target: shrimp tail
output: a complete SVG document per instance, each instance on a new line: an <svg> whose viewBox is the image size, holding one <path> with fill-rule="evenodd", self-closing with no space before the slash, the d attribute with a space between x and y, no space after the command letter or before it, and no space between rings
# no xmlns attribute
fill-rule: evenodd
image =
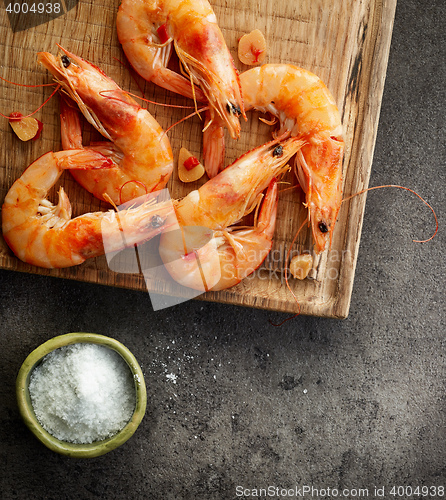
<svg viewBox="0 0 446 500"><path fill-rule="evenodd" d="M90 170L105 169L114 167L114 162L103 154L101 152L90 149L80 149L78 150L67 150L65 155L59 153L59 166L61 169Z"/></svg>
<svg viewBox="0 0 446 500"><path fill-rule="evenodd" d="M205 126L203 132L203 148L204 166L207 174L210 179L216 176L221 171L224 169L225 153L225 142L223 125L221 119L218 117L211 118L209 111L206 112Z"/></svg>
<svg viewBox="0 0 446 500"><path fill-rule="evenodd" d="M61 135L62 148L65 150L74 149L82 149L82 130L79 113L70 103L67 97L61 94L60 105Z"/></svg>

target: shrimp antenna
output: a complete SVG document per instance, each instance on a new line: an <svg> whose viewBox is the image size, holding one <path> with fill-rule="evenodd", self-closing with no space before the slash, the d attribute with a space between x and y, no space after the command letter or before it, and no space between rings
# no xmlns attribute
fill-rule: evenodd
<svg viewBox="0 0 446 500"><path fill-rule="evenodd" d="M431 205L416 192L413 190L403 186L390 184L388 185L384 185L371 187L360 191L343 199L342 203L356 196L373 190L390 187L396 188L408 191L416 195L432 212L435 218L436 228L434 232L428 239L422 240L412 240L413 242L418 243L425 243L430 241L436 236L439 227L437 215L436 215L435 211Z"/></svg>
<svg viewBox="0 0 446 500"><path fill-rule="evenodd" d="M161 106L166 107L176 108L185 109L196 109L195 106L191 106L177 105L171 104L161 103L147 99L147 98L139 96L130 92L126 91L125 93L131 96L149 103L152 104ZM106 92L110 92L108 91L103 91L102 90L101 95Z"/></svg>
<svg viewBox="0 0 446 500"><path fill-rule="evenodd" d="M291 184L290 182L286 181L281 181L280 184L284 184L289 186L285 188L279 190L279 194L281 194L285 192L292 191L292 190L294 191L301 188L300 184Z"/></svg>
<svg viewBox="0 0 446 500"><path fill-rule="evenodd" d="M20 119L26 118L31 116L41 109L55 94L61 87L61 86L62 85L53 83L54 84L49 84L52 86L57 85L56 87L49 97L35 110L31 113L25 116L21 116ZM0 116L4 117L5 118L9 119L11 118L7 116L0 112ZM36 87L40 85L33 85L32 87ZM41 86L50 86L46 84L45 85L41 85ZM21 84L16 84L19 85Z"/></svg>
<svg viewBox="0 0 446 500"><path fill-rule="evenodd" d="M295 314L285 319L278 324L274 323L270 320L269 321L272 325L277 327L281 326L286 322L295 318L301 314L301 307L299 302L295 294L291 288L289 284L288 277L288 263L291 251L292 248L299 234L303 228L308 222L308 215L302 223L295 234L287 252L285 260L285 279L286 285L293 297L298 307L298 312Z"/></svg>
<svg viewBox="0 0 446 500"><path fill-rule="evenodd" d="M145 189L146 193L146 195L148 194L148 190L146 185L142 182L138 180L134 179L132 180L126 181L119 189L119 203L122 204L122 193L124 186L126 186L128 184L133 183L137 184L141 186Z"/></svg>
<svg viewBox="0 0 446 500"><path fill-rule="evenodd" d="M134 82L135 82L144 98L145 95L144 92L141 86L135 76L134 73L133 69L130 64L126 63L115 57L112 58L115 59L117 61L128 70Z"/></svg>
<svg viewBox="0 0 446 500"><path fill-rule="evenodd" d="M6 82L17 86L34 88L35 87L42 87L58 85L56 83L40 84L30 85L32 84L22 84L15 82L13 82L0 76L0 79Z"/></svg>
<svg viewBox="0 0 446 500"><path fill-rule="evenodd" d="M141 86L138 81L135 77L133 69L131 65L127 64L116 57L112 57L127 69L128 69L131 76L138 87L143 97L137 95L130 92L125 92L129 95L136 98L152 104L167 107L187 109L196 109L196 106L189 106L175 105L156 102L145 98L145 94ZM165 46L169 41L170 44L171 38L166 43L161 46Z"/></svg>
<svg viewBox="0 0 446 500"><path fill-rule="evenodd" d="M165 134L166 134L174 127L184 121L194 116L194 115L198 115L199 117L199 113L205 111L209 109L209 106L207 106L197 110L183 118L179 120L166 129Z"/></svg>
<svg viewBox="0 0 446 500"><path fill-rule="evenodd" d="M109 193L104 192L103 194L103 198L109 203L112 205L116 212L118 212L118 208L117 206L112 199L108 194Z"/></svg>
<svg viewBox="0 0 446 500"><path fill-rule="evenodd" d="M147 99L132 93L125 91L125 94L129 95L133 97L137 98L149 103L166 107L168 107L186 109L194 109L194 107L192 106L188 106L176 105L160 103L153 101ZM121 98L113 96L107 95L105 94L108 92L116 92L113 90L105 90L99 92L99 95L108 99L112 99L120 102L124 102Z"/></svg>

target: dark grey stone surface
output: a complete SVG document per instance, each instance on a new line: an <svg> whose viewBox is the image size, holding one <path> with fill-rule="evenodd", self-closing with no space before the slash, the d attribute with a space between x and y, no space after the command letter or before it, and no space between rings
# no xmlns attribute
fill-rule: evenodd
<svg viewBox="0 0 446 500"><path fill-rule="evenodd" d="M371 185L400 184L415 189L437 209L441 230L433 241L423 244L412 243L412 239L429 237L435 227L431 213L413 194L393 189L375 191L369 194L349 319L343 321L301 317L275 328L269 322L286 318L281 314L195 301L154 313L147 294L4 271L0 271L0 497L4 499L237 499L237 488L293 488L305 485L316 488L369 488L369 498L374 498L374 486L385 487L388 499L392 485L431 486L446 485L445 415L446 411L445 371L444 242L446 27L446 2L442 0L399 0L372 175ZM147 414L135 436L117 451L91 460L69 459L50 452L31 435L19 418L14 391L15 377L24 359L34 348L52 336L72 331L91 331L118 338L134 352L145 372L149 399Z"/></svg>

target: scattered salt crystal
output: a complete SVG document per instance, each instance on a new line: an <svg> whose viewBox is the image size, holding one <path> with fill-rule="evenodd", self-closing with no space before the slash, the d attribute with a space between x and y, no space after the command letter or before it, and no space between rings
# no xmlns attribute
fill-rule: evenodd
<svg viewBox="0 0 446 500"><path fill-rule="evenodd" d="M33 371L30 376L29 391L33 408L37 418L43 427L55 437L63 441L84 444L103 440L112 436L121 430L131 418L136 404L136 397L134 381L130 369L120 355L111 349L96 344L78 343L57 349L45 356L40 364Z"/></svg>
<svg viewBox="0 0 446 500"><path fill-rule="evenodd" d="M175 384L176 384L177 380L178 377L173 373L170 373L166 375L166 378L171 381Z"/></svg>

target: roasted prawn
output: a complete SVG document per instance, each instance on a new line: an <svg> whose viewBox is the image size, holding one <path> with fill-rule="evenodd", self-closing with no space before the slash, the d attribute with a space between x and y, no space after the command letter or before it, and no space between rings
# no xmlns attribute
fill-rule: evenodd
<svg viewBox="0 0 446 500"><path fill-rule="evenodd" d="M333 96L318 76L304 69L285 64L268 64L245 71L241 78L247 109L254 109L271 114L279 120L280 129L275 133L280 136L287 132L294 137L298 137L305 141L303 147L297 152L295 165L298 180L301 187L306 194L306 206L314 240L316 253L323 251L326 246L327 240L331 239L342 200L342 169L344 146L341 118Z"/></svg>
<svg viewBox="0 0 446 500"><path fill-rule="evenodd" d="M47 198L47 193L56 183L64 170L80 168L110 169L111 161L99 152L81 149L72 151L48 152L32 163L14 183L6 195L2 208L2 227L4 239L17 257L23 261L36 266L47 268L62 268L78 265L86 260L103 254L105 243L109 252L118 251L125 247L146 241L158 234L166 227L167 217L174 211L171 202L156 203L150 194L130 208L117 212L113 211L89 213L71 219L71 203L62 187L59 191L59 201L55 206Z"/></svg>
<svg viewBox="0 0 446 500"><path fill-rule="evenodd" d="M148 111L140 106L110 78L94 65L60 47L62 52L56 57L46 52L38 53L38 60L52 73L55 80L72 100L72 104L62 103L62 144L65 149L82 149L82 131L77 110L71 106L76 102L80 110L88 121L108 140L90 145L87 149L100 152L114 162L113 167L106 170L78 169L71 172L77 181L97 198L119 204L126 202L147 193L164 188L173 170L173 157L169 139L159 124Z"/></svg>
<svg viewBox="0 0 446 500"><path fill-rule="evenodd" d="M162 87L199 101L208 101L210 109L206 118L205 129L215 121L227 128L232 138L237 139L240 134L239 115L245 115L238 74L232 57L219 27L213 9L207 0L122 0L117 13L117 31L119 40L130 63L142 77ZM187 78L167 68L173 46L175 49Z"/></svg>
<svg viewBox="0 0 446 500"><path fill-rule="evenodd" d="M308 209L308 215L317 254L323 251L329 236L331 240L342 199L342 168L344 145L341 118L334 99L326 86L318 76L304 69L288 64L268 64L248 70L240 75L246 110L254 109L274 116L279 121L279 127L275 132L275 136L287 135L301 138L305 143L297 153L295 164L298 181L306 196L305 204ZM222 135L214 130L214 143L211 147L216 148L214 174L221 168Z"/></svg>
<svg viewBox="0 0 446 500"><path fill-rule="evenodd" d="M160 254L166 268L172 277L183 286L204 291L224 289L235 285L258 268L270 251L275 225L277 205L277 184L276 179L289 169L287 162L302 146L303 142L297 138L291 138L280 144L277 140L257 148L243 155L229 167L181 200L175 203L175 215L169 216L169 221L176 216L180 227L176 226L172 220L172 227L177 229L163 232L160 241ZM234 225L246 215L259 207L263 196L263 191L268 188L267 193L263 200L259 215L253 227L241 227ZM203 231L194 232L193 228L197 226L211 231L209 238L203 246Z"/></svg>

